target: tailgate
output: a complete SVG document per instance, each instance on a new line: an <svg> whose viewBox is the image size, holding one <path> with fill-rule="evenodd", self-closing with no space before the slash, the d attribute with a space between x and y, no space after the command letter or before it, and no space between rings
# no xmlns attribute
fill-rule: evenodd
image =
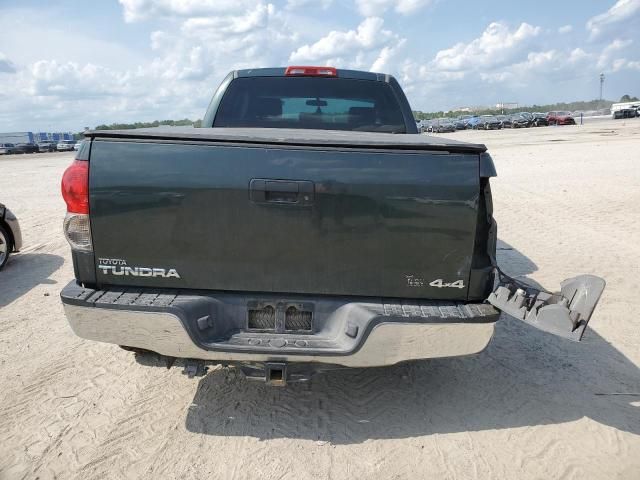
<svg viewBox="0 0 640 480"><path fill-rule="evenodd" d="M92 143L90 166L90 205L91 225L99 284L267 292L279 292L419 298L466 299L476 228L479 188L479 153L334 147L329 148L279 145L243 145L145 140L131 141L97 138Z"/></svg>

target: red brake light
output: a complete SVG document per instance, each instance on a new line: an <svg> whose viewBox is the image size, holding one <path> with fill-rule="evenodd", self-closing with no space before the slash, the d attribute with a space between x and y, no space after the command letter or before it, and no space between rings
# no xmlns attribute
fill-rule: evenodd
<svg viewBox="0 0 640 480"><path fill-rule="evenodd" d="M316 76L337 77L337 72L336 68L332 67L310 66L288 66L285 72L285 76Z"/></svg>
<svg viewBox="0 0 640 480"><path fill-rule="evenodd" d="M63 175L61 183L61 190L63 198L67 205L67 211L71 213L85 214L89 214L89 161L75 160L66 170Z"/></svg>

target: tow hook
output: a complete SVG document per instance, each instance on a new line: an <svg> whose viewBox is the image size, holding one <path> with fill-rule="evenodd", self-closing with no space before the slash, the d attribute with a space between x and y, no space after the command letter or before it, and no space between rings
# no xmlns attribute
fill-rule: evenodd
<svg viewBox="0 0 640 480"><path fill-rule="evenodd" d="M539 329L573 341L580 341L606 284L603 278L591 275L582 275L562 281L560 292L554 293L545 292L512 279L513 283L500 284L487 299L492 305L506 313L522 321Z"/></svg>

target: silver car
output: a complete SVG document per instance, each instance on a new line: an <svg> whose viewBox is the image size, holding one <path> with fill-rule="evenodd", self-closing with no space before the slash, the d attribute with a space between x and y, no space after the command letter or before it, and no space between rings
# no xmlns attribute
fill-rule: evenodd
<svg viewBox="0 0 640 480"><path fill-rule="evenodd" d="M22 247L22 237L20 227L17 219L11 211L2 204L0 204L0 269L2 269L7 262L10 254L13 252L18 252Z"/></svg>
<svg viewBox="0 0 640 480"><path fill-rule="evenodd" d="M16 148L14 144L10 143L0 143L0 155L16 153Z"/></svg>
<svg viewBox="0 0 640 480"><path fill-rule="evenodd" d="M63 140L58 142L57 147L57 151L73 151L74 149L74 145L77 143L73 140Z"/></svg>

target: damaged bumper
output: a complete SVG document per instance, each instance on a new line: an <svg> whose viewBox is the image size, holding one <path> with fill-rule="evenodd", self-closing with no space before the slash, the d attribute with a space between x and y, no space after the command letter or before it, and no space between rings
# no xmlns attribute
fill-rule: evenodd
<svg viewBox="0 0 640 480"><path fill-rule="evenodd" d="M97 290L84 288L72 282L63 289L61 296L67 318L73 331L82 338L149 350L172 357L202 360L220 363L243 362L310 363L360 367L392 365L407 360L448 357L478 353L486 347L492 337L499 312L488 303L468 304L457 302L401 302L386 300L302 296L254 295L206 292L182 294L176 291L111 289ZM312 314L287 317L293 307ZM252 315L256 308L261 308L260 325ZM271 307L274 313L274 324L270 325L267 313Z"/></svg>
<svg viewBox="0 0 640 480"><path fill-rule="evenodd" d="M541 330L575 341L580 341L587 327L589 321L606 284L603 278L591 275L583 275L562 281L560 292L550 293L539 290L516 281L500 285L489 297L488 301L498 309L520 320Z"/></svg>
<svg viewBox="0 0 640 480"><path fill-rule="evenodd" d="M513 279L513 283L501 283L484 303L413 301L396 302L383 300L302 296L281 297L273 294L255 295L203 292L199 293L144 289L137 291L114 288L99 290L84 288L72 282L63 289L61 296L67 318L73 331L82 338L153 351L166 356L218 363L301 364L305 363L361 367L385 366L411 360L469 355L482 351L491 340L500 310L544 331L580 342L605 285L603 279L588 274L563 281L560 292L551 294L525 285ZM268 310L273 310L273 324L269 325ZM298 310L294 317L288 318L291 309ZM258 317L251 316L260 308Z"/></svg>

